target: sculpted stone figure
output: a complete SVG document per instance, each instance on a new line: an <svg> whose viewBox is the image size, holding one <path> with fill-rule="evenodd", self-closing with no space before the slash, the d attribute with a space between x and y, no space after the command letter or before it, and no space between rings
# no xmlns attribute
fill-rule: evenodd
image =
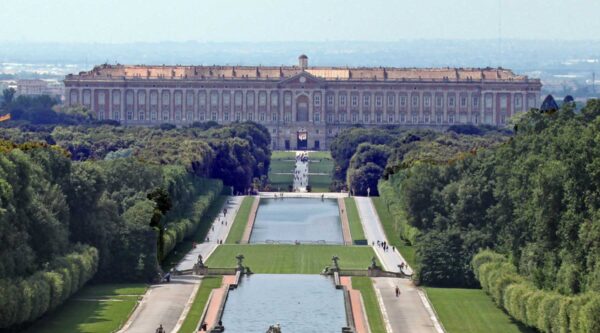
<svg viewBox="0 0 600 333"><path fill-rule="evenodd" d="M337 256L333 256L332 259L333 265L335 270L339 270L339 263L338 265L339 257Z"/></svg>

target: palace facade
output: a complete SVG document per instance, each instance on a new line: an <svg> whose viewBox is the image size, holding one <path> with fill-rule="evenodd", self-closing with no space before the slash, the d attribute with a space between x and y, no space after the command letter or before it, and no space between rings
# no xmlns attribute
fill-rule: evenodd
<svg viewBox="0 0 600 333"><path fill-rule="evenodd" d="M366 126L397 125L412 127L444 128L454 124L485 124L503 126L512 115L539 106L541 85L540 79L532 79L501 68L449 68L317 67L308 65L308 57L301 55L297 66L162 66L102 65L76 75L70 74L64 79L67 105L82 105L94 111L99 119L114 119L125 125L154 125L165 123L180 125L210 121L225 123L250 120L263 124L271 133L273 149L327 149L329 141L342 129L357 124Z"/></svg>

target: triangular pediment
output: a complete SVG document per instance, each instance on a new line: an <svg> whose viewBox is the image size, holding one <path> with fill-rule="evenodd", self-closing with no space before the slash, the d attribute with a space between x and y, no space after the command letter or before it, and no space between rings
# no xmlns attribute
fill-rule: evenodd
<svg viewBox="0 0 600 333"><path fill-rule="evenodd" d="M279 86L293 85L321 85L327 82L321 78L315 76L305 71L303 71L291 77L284 80L280 81Z"/></svg>

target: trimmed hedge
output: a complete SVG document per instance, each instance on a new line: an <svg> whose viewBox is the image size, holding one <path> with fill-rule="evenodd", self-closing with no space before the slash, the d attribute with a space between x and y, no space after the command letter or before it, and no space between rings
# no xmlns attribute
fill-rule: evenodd
<svg viewBox="0 0 600 333"><path fill-rule="evenodd" d="M193 235L198 227L203 215L207 212L212 203L216 200L221 193L223 188L223 184L221 180L213 179L202 179L198 185L202 190L191 206L185 217L167 223L167 229L164 234L164 248L162 260L175 248L175 246L185 238Z"/></svg>
<svg viewBox="0 0 600 333"><path fill-rule="evenodd" d="M383 199L387 206L390 213L394 220L394 224L402 239L409 243L409 245L415 245L417 237L421 233L418 229L410 225L405 217L405 214L398 198L399 197L392 186L388 181L380 181L378 185L379 196Z"/></svg>
<svg viewBox="0 0 600 333"><path fill-rule="evenodd" d="M515 319L542 332L551 333L593 333L600 332L600 296L596 293L588 293L575 296L567 296L555 292L538 289L534 285L518 274L516 267L508 261L506 257L489 250L483 250L476 255L472 261L473 270L482 287L492 298L496 304L502 308Z"/></svg>
<svg viewBox="0 0 600 333"><path fill-rule="evenodd" d="M97 271L98 263L98 251L93 247L85 245L78 245L73 252L52 262L48 269L37 272L25 279L0 279L0 328L6 328L12 325L33 321L61 304L90 280Z"/></svg>

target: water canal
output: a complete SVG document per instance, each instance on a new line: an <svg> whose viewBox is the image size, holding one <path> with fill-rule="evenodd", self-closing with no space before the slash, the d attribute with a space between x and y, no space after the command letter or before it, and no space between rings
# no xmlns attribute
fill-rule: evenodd
<svg viewBox="0 0 600 333"><path fill-rule="evenodd" d="M256 332L265 332L270 325L280 324L283 332L296 332L335 333L340 332L342 327L347 326L345 314L343 291L335 288L331 278L319 275L311 275L289 274L282 275L270 274L256 274L248 277L244 277L238 288L229 292L222 318L223 324L227 332L237 333Z"/></svg>
<svg viewBox="0 0 600 333"><path fill-rule="evenodd" d="M338 205L336 199L303 198L285 198L281 199L261 198L254 226L250 238L250 243L292 243L296 242L305 243L320 243L343 244L343 238Z"/></svg>

